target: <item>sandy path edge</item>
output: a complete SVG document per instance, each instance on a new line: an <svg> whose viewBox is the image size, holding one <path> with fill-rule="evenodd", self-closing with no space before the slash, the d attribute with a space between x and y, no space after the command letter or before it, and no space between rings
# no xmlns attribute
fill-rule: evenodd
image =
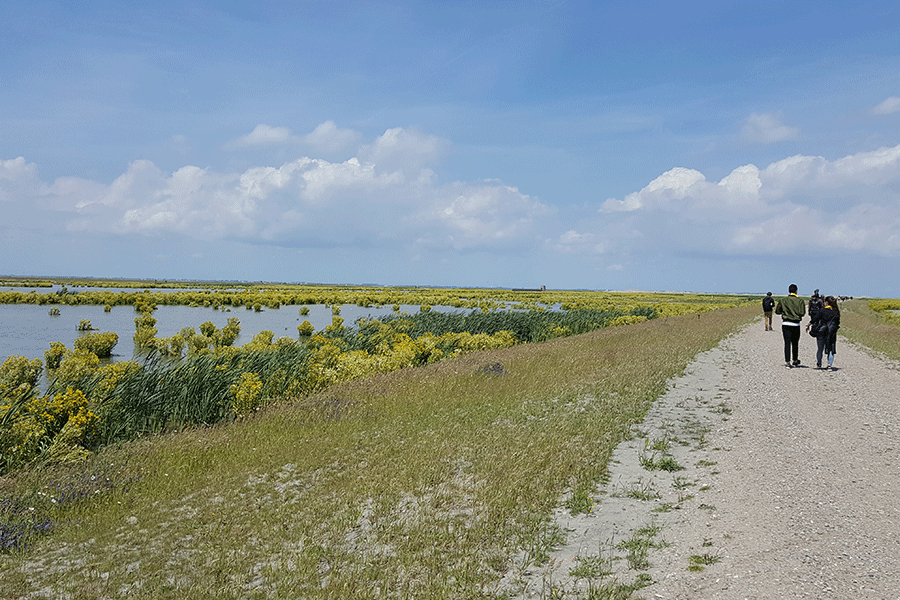
<svg viewBox="0 0 900 600"><path fill-rule="evenodd" d="M780 328L766 332L760 319L696 358L655 404L632 438L616 448L606 484L591 515L571 516L562 508L553 517L568 534L566 544L553 553L547 566L509 575L505 583L513 598L576 597L614 580L628 584L648 575L654 582L633 597L678 599L813 598L900 598L900 422L900 363L877 357L840 339L834 372L814 369L815 340L804 334L801 344L802 368L784 368ZM648 549L649 568L635 570L620 543L650 525L659 532L643 536L656 547ZM670 456L685 469L677 471L647 470L641 463ZM591 577L590 566L613 571L612 575ZM690 571L692 555L703 559ZM580 565L582 576L571 576Z"/></svg>

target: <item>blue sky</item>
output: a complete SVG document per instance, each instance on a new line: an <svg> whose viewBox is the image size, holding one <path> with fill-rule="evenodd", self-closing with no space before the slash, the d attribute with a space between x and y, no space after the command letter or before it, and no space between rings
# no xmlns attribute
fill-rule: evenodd
<svg viewBox="0 0 900 600"><path fill-rule="evenodd" d="M0 23L0 274L431 285L783 293L789 283L837 294L900 297L900 44L900 6L895 2L306 2L149 2L52 2L11 0Z"/></svg>

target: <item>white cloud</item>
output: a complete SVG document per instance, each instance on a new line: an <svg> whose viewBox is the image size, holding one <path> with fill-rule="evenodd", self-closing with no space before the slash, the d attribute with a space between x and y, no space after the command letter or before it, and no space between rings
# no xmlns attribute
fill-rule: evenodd
<svg viewBox="0 0 900 600"><path fill-rule="evenodd" d="M799 135L799 128L788 126L783 124L778 116L771 113L753 113L747 119L744 124L741 132L744 140L753 143L773 143L781 141L796 139Z"/></svg>
<svg viewBox="0 0 900 600"><path fill-rule="evenodd" d="M326 161L319 160L308 162L300 175L304 182L303 198L314 201L342 191L354 189L369 190L383 189L401 182L401 178L395 174L376 174L375 164L369 163L362 164L357 158L352 158L342 163L330 163Z"/></svg>
<svg viewBox="0 0 900 600"><path fill-rule="evenodd" d="M355 147L358 143L361 137L360 133L351 129L346 129L338 128L334 122L329 120L324 122L317 126L315 130L303 137L303 141L315 151L326 153L347 150Z"/></svg>
<svg viewBox="0 0 900 600"><path fill-rule="evenodd" d="M0 202L13 202L23 198L34 197L41 194L44 185L40 180L37 173L37 166L33 163L27 163L24 157L8 160L0 160Z"/></svg>
<svg viewBox="0 0 900 600"><path fill-rule="evenodd" d="M552 211L537 200L499 182L436 184L433 170L416 166L435 157L443 143L439 138L393 128L370 145L369 157L391 164L388 170L382 164L354 157L338 163L306 156L277 166L256 166L240 172L219 172L188 165L168 174L146 159L132 162L124 173L108 184L77 178L60 178L50 186L37 179L36 167L22 159L0 162L0 190L11 189L15 198L39 201L45 208L65 217L67 230L133 235L179 234L205 240L234 239L294 246L363 247L383 244L436 246L471 249L530 245Z"/></svg>
<svg viewBox="0 0 900 600"><path fill-rule="evenodd" d="M443 153L448 145L447 141L436 136L425 134L416 130L407 130L399 127L386 130L384 134L378 138L371 144L363 146L360 150L360 156L363 160L377 165L380 170L401 170L407 173L417 171L427 165L433 164Z"/></svg>
<svg viewBox="0 0 900 600"><path fill-rule="evenodd" d="M706 183L705 176L698 171L681 167L675 167L655 179L639 192L627 195L624 200L609 199L605 201L601 209L608 212L623 211L628 212L638 210L647 206L665 206L671 202L684 199L700 186Z"/></svg>
<svg viewBox="0 0 900 600"><path fill-rule="evenodd" d="M875 115L889 115L900 111L900 97L889 97L881 103L870 110L870 114Z"/></svg>
<svg viewBox="0 0 900 600"><path fill-rule="evenodd" d="M787 198L797 194L813 192L820 194L849 187L864 186L868 189L862 195L886 192L891 194L891 186L896 184L900 178L900 145L852 155L829 162L824 157L796 155L773 163L760 172L760 179L766 186L760 190L768 198Z"/></svg>
<svg viewBox="0 0 900 600"><path fill-rule="evenodd" d="M258 124L251 133L240 137L230 141L225 144L224 148L231 150L245 147L269 145L278 145L296 141L296 139L287 127L274 127L264 124Z"/></svg>
<svg viewBox="0 0 900 600"><path fill-rule="evenodd" d="M620 252L637 251L649 241L679 251L722 253L771 253L818 249L828 252L855 251L900 257L900 145L829 160L822 157L798 155L774 162L762 170L753 165L738 167L717 183L709 182L697 171L679 168L668 171L641 190L627 195L624 200L608 199L600 206L595 233L613 241ZM641 233L638 238L622 234L629 230Z"/></svg>
<svg viewBox="0 0 900 600"><path fill-rule="evenodd" d="M726 192L726 197L737 199L751 199L757 196L762 185L759 175L759 169L754 165L746 165L736 169L731 173L720 181L719 184Z"/></svg>
<svg viewBox="0 0 900 600"><path fill-rule="evenodd" d="M674 167L623 199L609 198L587 219L578 219L565 209L556 209L508 184L494 180L444 183L425 162L437 159L445 142L433 136L392 129L366 146L366 152L340 162L308 157L231 172L188 165L167 173L148 160L137 160L110 183L69 176L46 183L39 178L36 166L22 158L0 161L0 192L7 229L15 230L18 223L43 223L50 238L62 229L134 237L176 234L187 239L264 243L283 247L369 249L429 260L456 251L521 255L533 251L550 263L562 260L573 269L602 257L609 264L634 265L647 255L774 256L793 253L859 253L900 258L900 146L878 149L831 160L818 156L793 155L760 168L752 164L737 167L719 181L710 181L698 169Z"/></svg>
<svg viewBox="0 0 900 600"><path fill-rule="evenodd" d="M612 198L607 199L603 204L601 208L601 212L628 212L640 209L642 206L640 199L640 195L637 193L628 194L623 200Z"/></svg>
<svg viewBox="0 0 900 600"><path fill-rule="evenodd" d="M439 220L449 228L448 241L455 247L506 245L519 242L522 238L531 236L536 232L540 224L540 220L551 212L549 208L526 195L520 193L518 189L495 182L486 182L477 186L463 186L458 195L439 211Z"/></svg>

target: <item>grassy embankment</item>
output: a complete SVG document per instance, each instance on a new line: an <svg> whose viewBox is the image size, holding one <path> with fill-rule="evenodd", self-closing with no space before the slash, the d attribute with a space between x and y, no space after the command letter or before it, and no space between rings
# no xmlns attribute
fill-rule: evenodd
<svg viewBox="0 0 900 600"><path fill-rule="evenodd" d="M172 598L456 598L503 597L499 578L547 560L549 550L561 537L548 517L565 493L570 510L589 510L594 486L603 478L612 450L690 359L759 314L755 306L656 320L497 351L473 353L427 366L337 385L297 403L277 405L237 423L152 437L106 449L78 467L37 467L0 481L0 497L28 503L52 529L24 550L0 555L0 596ZM597 588L626 597L632 588L597 580Z"/></svg>
<svg viewBox="0 0 900 600"><path fill-rule="evenodd" d="M859 300L853 300L841 304L841 324L840 333L852 341L883 354L891 359L900 361L900 315L883 310L884 307L893 307L900 310L900 300L879 300L875 301ZM882 310L876 311L869 306L872 301Z"/></svg>

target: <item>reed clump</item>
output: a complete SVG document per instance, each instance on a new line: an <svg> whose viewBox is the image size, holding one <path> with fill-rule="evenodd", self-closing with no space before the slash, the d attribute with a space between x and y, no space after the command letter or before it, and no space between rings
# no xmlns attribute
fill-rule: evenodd
<svg viewBox="0 0 900 600"><path fill-rule="evenodd" d="M88 399L87 418L96 421L99 434L68 440L82 448L81 454L65 454L69 458L91 452L107 444L188 426L207 425L245 416L274 401L298 398L342 381L428 364L469 351L501 348L581 333L611 325L633 323L657 317L656 309L643 305L626 311L581 309L566 312L510 311L458 313L420 312L414 315L390 316L382 320L359 320L349 328L336 313L331 324L318 333L298 329L300 340L285 337L275 340L272 331L262 331L240 349L231 346L240 329L238 319L232 317L221 331L211 322L202 323L199 334L190 326L170 338L156 339L156 319L152 316L153 304L145 302L136 307L141 315L135 319L135 343L144 353L143 362L129 362L127 367L101 364L99 357L108 355L119 337L114 332L87 334L76 341L72 353L57 342L45 353L51 385L46 397L21 408L10 395L0 395L0 412L8 426L0 427L0 474L47 456L54 437L77 412L63 412L50 419L43 405L72 388Z"/></svg>

